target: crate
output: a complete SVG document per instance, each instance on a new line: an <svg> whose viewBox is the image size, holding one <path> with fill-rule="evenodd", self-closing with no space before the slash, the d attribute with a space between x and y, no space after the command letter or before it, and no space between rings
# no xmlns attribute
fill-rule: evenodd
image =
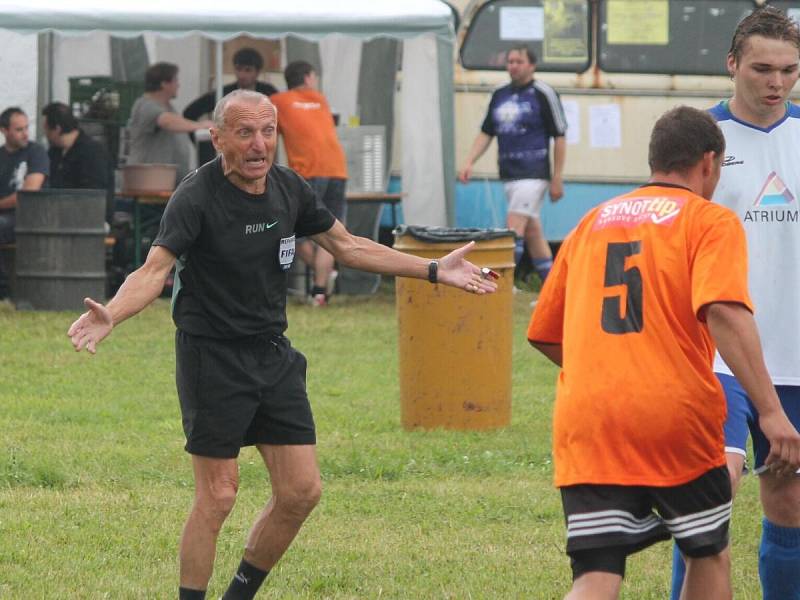
<svg viewBox="0 0 800 600"><path fill-rule="evenodd" d="M144 93L144 82L119 82L103 76L69 77L70 95L70 105L76 115L84 118L115 122L121 125L127 124L132 107L137 98Z"/></svg>

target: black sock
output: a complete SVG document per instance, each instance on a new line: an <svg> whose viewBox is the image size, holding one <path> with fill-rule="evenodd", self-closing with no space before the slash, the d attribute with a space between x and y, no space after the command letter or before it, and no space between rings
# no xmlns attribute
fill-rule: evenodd
<svg viewBox="0 0 800 600"><path fill-rule="evenodd" d="M312 296L321 295L326 295L326 291L325 287L317 286L313 286L311 293Z"/></svg>
<svg viewBox="0 0 800 600"><path fill-rule="evenodd" d="M252 600L269 572L257 568L247 562L243 558L229 587L223 596L221 600Z"/></svg>
<svg viewBox="0 0 800 600"><path fill-rule="evenodd" d="M206 590L196 590L180 587L179 590L179 600L205 600Z"/></svg>

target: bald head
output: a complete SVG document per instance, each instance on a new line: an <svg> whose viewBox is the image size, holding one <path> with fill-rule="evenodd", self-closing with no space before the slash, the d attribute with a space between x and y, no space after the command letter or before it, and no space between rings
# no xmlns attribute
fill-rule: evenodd
<svg viewBox="0 0 800 600"><path fill-rule="evenodd" d="M228 114L231 109L236 112L240 112L241 108L247 108L251 110L271 112L277 118L277 108L272 104L267 96L259 92L251 90L237 89L223 97L217 104L213 112L213 119L215 126L219 129L223 129L226 125ZM265 106L258 106L261 104Z"/></svg>

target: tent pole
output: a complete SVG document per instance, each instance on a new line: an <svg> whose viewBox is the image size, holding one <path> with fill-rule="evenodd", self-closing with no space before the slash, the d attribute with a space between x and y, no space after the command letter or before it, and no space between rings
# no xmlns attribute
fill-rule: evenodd
<svg viewBox="0 0 800 600"><path fill-rule="evenodd" d="M223 96L223 40L215 40L215 75L216 97L218 102Z"/></svg>

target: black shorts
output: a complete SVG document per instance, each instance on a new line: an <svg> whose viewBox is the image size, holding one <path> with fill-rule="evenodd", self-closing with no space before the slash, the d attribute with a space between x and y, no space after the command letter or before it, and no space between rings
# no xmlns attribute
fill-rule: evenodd
<svg viewBox="0 0 800 600"><path fill-rule="evenodd" d="M315 444L315 427L306 391L306 358L292 347L288 339L282 336L266 335L233 340L225 340L194 336L178 330L176 334L176 379L186 443L185 449L191 454L219 458L236 458L242 446L258 444L292 445Z"/></svg>
<svg viewBox="0 0 800 600"><path fill-rule="evenodd" d="M694 480L682 485L671 487L658 487L603 485L575 485L561 488L562 502L567 523L567 553L571 559L574 579L589 571L601 571L624 575L625 557L653 544L673 537L681 552L692 559L716 555L727 547L732 495L729 475L726 465L711 470Z"/></svg>

